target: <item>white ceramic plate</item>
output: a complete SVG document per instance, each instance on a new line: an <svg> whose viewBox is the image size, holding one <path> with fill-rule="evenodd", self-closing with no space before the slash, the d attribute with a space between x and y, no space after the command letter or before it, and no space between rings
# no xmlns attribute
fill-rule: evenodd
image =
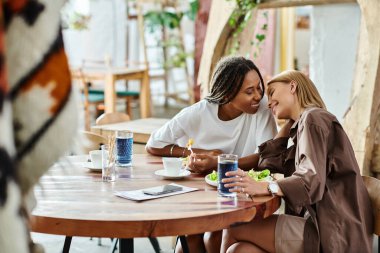
<svg viewBox="0 0 380 253"><path fill-rule="evenodd" d="M155 171L155 175L161 176L168 179L178 179L189 176L191 173L190 171L182 169L179 175L178 176L174 176L168 175L166 174L164 169L160 170Z"/></svg>
<svg viewBox="0 0 380 253"><path fill-rule="evenodd" d="M217 181L213 181L209 178L210 174L209 174L205 176L205 179L206 183L212 186L217 187L217 183L218 185Z"/></svg>
<svg viewBox="0 0 380 253"><path fill-rule="evenodd" d="M264 181L268 182L273 181L273 177L271 176L267 176L267 177L261 180L258 181Z"/></svg>
<svg viewBox="0 0 380 253"><path fill-rule="evenodd" d="M101 172L102 170L102 168L100 167L94 167L92 163L90 162L86 162L82 164L83 167L91 171L97 172Z"/></svg>

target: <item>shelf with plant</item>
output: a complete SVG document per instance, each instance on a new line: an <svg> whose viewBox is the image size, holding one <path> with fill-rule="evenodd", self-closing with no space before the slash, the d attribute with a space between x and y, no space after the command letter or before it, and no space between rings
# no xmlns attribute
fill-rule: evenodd
<svg viewBox="0 0 380 253"><path fill-rule="evenodd" d="M193 21L194 21L199 7L199 0L190 1L187 9L183 11L178 11L173 8L166 8L159 10L150 11L144 14L144 23L146 27L148 32L152 34L157 34L157 31L162 31L164 28L168 30L168 36L163 41L161 37L156 39L157 43L156 46L166 49L174 49L174 53L172 53L168 59L164 62L162 67L166 69L178 67L186 67L186 59L189 57L193 57L193 53L185 52L180 36L175 34L174 30L180 27L182 19L185 17Z"/></svg>

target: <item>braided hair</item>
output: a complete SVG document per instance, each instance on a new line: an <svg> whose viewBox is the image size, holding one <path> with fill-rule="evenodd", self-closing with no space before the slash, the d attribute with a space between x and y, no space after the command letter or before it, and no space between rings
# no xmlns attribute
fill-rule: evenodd
<svg viewBox="0 0 380 253"><path fill-rule="evenodd" d="M241 88L247 73L252 70L256 71L260 79L260 83L262 90L262 97L264 94L264 84L262 76L259 70L255 64L250 60L240 56L228 56L222 58L217 64L214 71L211 82L212 87L209 95L205 98L208 102L221 105L227 104L229 102L236 96Z"/></svg>

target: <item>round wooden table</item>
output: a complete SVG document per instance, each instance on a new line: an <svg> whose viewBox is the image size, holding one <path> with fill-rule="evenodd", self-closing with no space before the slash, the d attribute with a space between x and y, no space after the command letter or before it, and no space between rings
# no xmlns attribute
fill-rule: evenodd
<svg viewBox="0 0 380 253"><path fill-rule="evenodd" d="M233 224L269 217L280 207L280 198L269 196L256 197L252 200L241 193L237 198L226 198L218 196L216 189L206 183L203 176L192 175L181 180L166 180L154 174L155 171L163 168L161 158L143 154L133 156L133 168L120 170L119 177L114 183L101 182L101 173L95 173L83 168L82 164L75 161L88 157L68 157L55 165L40 180L41 185L35 188L37 206L32 213L31 222L31 229L35 232L71 236L80 236L122 238L170 236L193 234L224 229ZM114 191L121 191L132 190L172 183L198 188L198 191L167 197L139 202L118 197L113 194Z"/></svg>

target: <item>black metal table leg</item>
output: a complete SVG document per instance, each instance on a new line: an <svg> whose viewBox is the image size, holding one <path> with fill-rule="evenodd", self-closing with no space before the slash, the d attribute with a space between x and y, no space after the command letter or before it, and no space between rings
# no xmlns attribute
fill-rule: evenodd
<svg viewBox="0 0 380 253"><path fill-rule="evenodd" d="M179 236L179 238L180 240L183 253L190 253L189 250L187 242L186 236Z"/></svg>
<svg viewBox="0 0 380 253"><path fill-rule="evenodd" d="M112 244L110 252L112 253L116 253L115 252L117 248L118 240L120 239L114 238L116 239L111 238Z"/></svg>
<svg viewBox="0 0 380 253"><path fill-rule="evenodd" d="M160 253L161 250L159 244L158 239L155 237L149 237L150 243L151 243L153 248L156 253Z"/></svg>
<svg viewBox="0 0 380 253"><path fill-rule="evenodd" d="M119 253L133 253L134 249L133 242L133 238L123 239L119 238Z"/></svg>
<svg viewBox="0 0 380 253"><path fill-rule="evenodd" d="M72 237L71 236L67 236L65 237L64 246L62 252L63 253L69 253L71 242L72 241Z"/></svg>

